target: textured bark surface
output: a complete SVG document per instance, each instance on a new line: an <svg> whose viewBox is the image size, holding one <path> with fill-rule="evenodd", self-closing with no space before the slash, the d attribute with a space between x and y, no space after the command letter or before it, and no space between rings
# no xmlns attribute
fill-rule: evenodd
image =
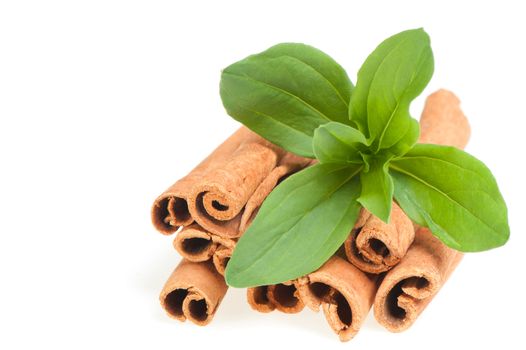
<svg viewBox="0 0 526 350"><path fill-rule="evenodd" d="M187 319L196 324L203 326L207 324L212 320L215 313L228 289L223 277L217 272L210 262L191 262L187 260L182 260L169 277L162 290L160 296L160 301L162 306L170 317L182 321Z"/></svg>
<svg viewBox="0 0 526 350"><path fill-rule="evenodd" d="M414 238L414 229L411 221L405 214L397 204L393 202L390 222L388 225L377 217L362 210L359 220L344 244L347 259L354 265L364 272L377 274L387 271L398 263L405 255Z"/></svg>

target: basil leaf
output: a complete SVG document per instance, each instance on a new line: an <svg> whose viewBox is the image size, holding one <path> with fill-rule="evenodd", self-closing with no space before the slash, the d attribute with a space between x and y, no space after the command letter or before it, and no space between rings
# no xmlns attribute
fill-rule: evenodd
<svg viewBox="0 0 526 350"><path fill-rule="evenodd" d="M316 157L321 163L349 163L362 164L363 160L360 154L360 150L364 150L367 144L365 137L359 130L355 129L350 126L336 122L330 122L317 128L314 133L313 142L313 150Z"/></svg>
<svg viewBox="0 0 526 350"><path fill-rule="evenodd" d="M334 254L348 236L357 218L360 207L356 200L359 189L358 173L362 167L358 165L317 164L291 176L274 189L264 202L254 221L240 239L228 264L225 275L227 283L234 287L245 287L274 284L293 279L311 272L318 268Z"/></svg>
<svg viewBox="0 0 526 350"><path fill-rule="evenodd" d="M287 150L300 155L313 158L312 145L312 138L315 128L330 121L349 123L347 116L348 102L345 98L349 95L352 85L342 68L328 56L320 51L305 45L291 47L284 45L256 55L251 56L224 69L221 77L220 94L227 113L261 136ZM284 55L288 50L290 55ZM326 65L325 69L319 68Z"/></svg>
<svg viewBox="0 0 526 350"><path fill-rule="evenodd" d="M311 67L324 77L329 82L344 104L348 106L352 90L354 87L345 70L335 61L331 57L320 50L311 46L299 43L283 43L273 46L260 54L269 57L278 57L285 56L294 58Z"/></svg>
<svg viewBox="0 0 526 350"><path fill-rule="evenodd" d="M366 170L362 171L360 175L361 187L361 193L358 202L371 213L387 223L389 222L391 210L393 194L393 181L388 171L389 163L387 159L383 159L376 157L364 156L367 165Z"/></svg>
<svg viewBox="0 0 526 350"><path fill-rule="evenodd" d="M404 31L383 41L368 57L361 67L358 73L357 85L352 94L349 107L349 118L369 139L370 135L367 118L367 103L370 87L376 72L384 57L396 46L398 36L403 35Z"/></svg>
<svg viewBox="0 0 526 350"><path fill-rule="evenodd" d="M472 156L456 148L427 144L418 144L402 158L391 161L391 172L395 185L395 198L409 217L419 224L429 227L433 233L447 245L455 249L468 252L486 250L503 245L509 239L509 228L507 220L507 208L493 176L490 171L483 163Z"/></svg>
<svg viewBox="0 0 526 350"><path fill-rule="evenodd" d="M359 71L357 85L351 98L349 113L350 117L373 143L373 149L377 152L381 149L392 147L402 138L404 132L410 125L409 105L412 100L420 94L431 78L433 71L433 56L428 35L421 28L402 32L387 39L379 45L367 59Z"/></svg>
<svg viewBox="0 0 526 350"><path fill-rule="evenodd" d="M389 148L384 151L386 156L398 157L402 156L408 152L417 142L419 138L420 134L420 126L418 121L412 118L411 117L406 131L400 140L396 144Z"/></svg>

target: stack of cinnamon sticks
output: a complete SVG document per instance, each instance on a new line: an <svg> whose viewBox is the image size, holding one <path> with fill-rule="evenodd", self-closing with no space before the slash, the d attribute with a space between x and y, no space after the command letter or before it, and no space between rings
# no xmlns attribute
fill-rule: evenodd
<svg viewBox="0 0 526 350"><path fill-rule="evenodd" d="M225 268L239 238L250 224L267 195L286 177L312 164L312 160L296 156L268 142L242 126L186 176L175 183L156 199L152 208L152 221L158 231L166 235L175 233L173 245L183 259L171 274L160 295L161 304L170 316L181 321L188 319L199 325L206 325L211 321L228 289L223 276ZM277 310L287 313L299 312L306 306L316 311L322 308L329 324L342 341L348 341L358 332L372 306L378 322L390 331L399 332L409 328L444 284L461 259L462 254L447 247L425 228L416 227L394 202L389 225L362 209L354 228L340 250L318 270L297 279L276 285L255 287L247 289L247 299L252 308L263 313ZM420 142L465 147L470 135L469 125L460 108L460 102L454 94L445 90L439 90L428 97L420 122L421 130Z"/></svg>

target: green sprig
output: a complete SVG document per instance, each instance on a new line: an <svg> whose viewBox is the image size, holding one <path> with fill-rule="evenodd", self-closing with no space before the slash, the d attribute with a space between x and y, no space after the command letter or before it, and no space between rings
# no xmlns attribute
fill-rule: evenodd
<svg viewBox="0 0 526 350"><path fill-rule="evenodd" d="M482 251L503 245L509 237L506 206L493 175L484 164L469 154L452 147L416 144L419 136L419 124L409 113L410 104L423 90L431 78L434 67L433 56L428 35L420 28L399 33L382 42L368 57L359 71L355 88L343 68L326 54L312 47L301 44L280 44L229 66L222 73L220 89L223 104L230 115L261 136L295 154L318 159L319 163L292 175L273 190L263 203L254 221L240 239L226 269L226 280L230 286L243 287L280 283L312 272L330 258L346 239L356 220L361 206L388 223L393 197L414 222L427 227L448 246L461 251Z"/></svg>

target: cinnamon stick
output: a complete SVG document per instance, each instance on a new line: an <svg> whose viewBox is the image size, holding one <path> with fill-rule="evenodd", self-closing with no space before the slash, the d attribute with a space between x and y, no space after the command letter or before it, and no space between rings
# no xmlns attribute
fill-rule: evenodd
<svg viewBox="0 0 526 350"><path fill-rule="evenodd" d="M330 327L338 334L341 341L349 341L356 335L364 321L373 303L376 287L376 278L368 276L346 260L336 255L316 271L296 281L301 300L310 308L317 311L321 305Z"/></svg>
<svg viewBox="0 0 526 350"><path fill-rule="evenodd" d="M177 251L185 258L191 261L205 261L212 258L214 265L219 273L223 275L228 261L232 254L236 241L235 239L211 233L195 223L185 227L177 234L173 244ZM249 199L242 213L240 233L242 234L254 217L263 201L279 182L285 177L297 171L306 166L310 159L302 158L290 153L285 153L279 163L261 183Z"/></svg>
<svg viewBox="0 0 526 350"><path fill-rule="evenodd" d="M191 188L209 171L229 158L240 145L246 142L252 142L260 139L258 136L245 127L241 127L218 147L206 158L193 169L189 174L177 181L159 196L154 202L151 212L152 221L156 229L163 234L167 235L176 232L179 227L189 225L194 221L188 209L188 205L187 201Z"/></svg>
<svg viewBox="0 0 526 350"><path fill-rule="evenodd" d="M264 313L269 313L275 309L275 304L269 300L267 293L268 291L268 286L259 286L255 287L247 288L247 301L251 308L259 312Z"/></svg>
<svg viewBox="0 0 526 350"><path fill-rule="evenodd" d="M387 271L398 263L406 253L414 238L414 229L410 219L405 214L397 204L393 202L392 207L390 224L389 225L363 208L360 214L360 218L347 239L344 244L346 256L348 260L360 269L365 272L377 274Z"/></svg>
<svg viewBox="0 0 526 350"><path fill-rule="evenodd" d="M420 120L420 143L428 143L452 146L462 149L467 145L471 132L469 123L462 111L460 107L460 101L456 95L449 90L441 89L428 96Z"/></svg>
<svg viewBox="0 0 526 350"><path fill-rule="evenodd" d="M417 233L415 241L401 263L388 272L380 286L375 299L374 308L375 317L379 323L391 332L400 332L409 328L437 293L447 280L462 258L463 254L446 246L426 228L420 228Z"/></svg>
<svg viewBox="0 0 526 350"><path fill-rule="evenodd" d="M296 283L293 281L287 281L276 285L252 287L247 289L247 300L250 306L255 310L264 313L272 311L275 309L285 313L297 313L303 310L304 306L304 303L300 296Z"/></svg>
<svg viewBox="0 0 526 350"><path fill-rule="evenodd" d="M241 233L239 229L241 217L241 211L258 186L275 167L280 157L284 154L283 150L262 139L257 142L246 143L239 147L231 157L220 166L207 173L191 190L188 200L188 208L195 221L208 231L215 234L231 238L238 237Z"/></svg>
<svg viewBox="0 0 526 350"><path fill-rule="evenodd" d="M218 247L214 253L213 258L213 263L217 271L224 277L226 267L230 258L232 255L236 242L232 240L232 244L228 245L223 244Z"/></svg>
<svg viewBox="0 0 526 350"><path fill-rule="evenodd" d="M415 241L399 264L387 273L381 284L375 297L374 310L375 317L380 324L392 332L400 332L410 327L447 280L462 258L463 254L446 246L426 228L420 228L415 235ZM439 90L428 97L421 120L422 128L420 142L455 146L461 148L466 145L470 135L470 128L467 120L460 107L460 101L454 94L446 90Z"/></svg>
<svg viewBox="0 0 526 350"><path fill-rule="evenodd" d="M210 260L218 250L225 249L226 247L233 248L236 242L232 239L226 238L212 234L202 228L197 224L195 223L185 227L177 233L173 243L174 247L182 257L190 261L197 262Z"/></svg>
<svg viewBox="0 0 526 350"><path fill-rule="evenodd" d="M257 213L257 211L265 199L279 182L291 174L300 170L310 164L312 160L307 158L300 157L291 153L287 152L280 160L279 164L270 173L259 185L246 204L241 218L240 227L240 232L244 232L248 226L252 221Z"/></svg>
<svg viewBox="0 0 526 350"><path fill-rule="evenodd" d="M203 326L209 323L212 319L228 288L222 276L216 272L210 261L206 262L191 262L187 260L182 260L172 273L162 290L160 296L160 301L162 306L169 316L180 321L184 321L187 319L198 325Z"/></svg>

